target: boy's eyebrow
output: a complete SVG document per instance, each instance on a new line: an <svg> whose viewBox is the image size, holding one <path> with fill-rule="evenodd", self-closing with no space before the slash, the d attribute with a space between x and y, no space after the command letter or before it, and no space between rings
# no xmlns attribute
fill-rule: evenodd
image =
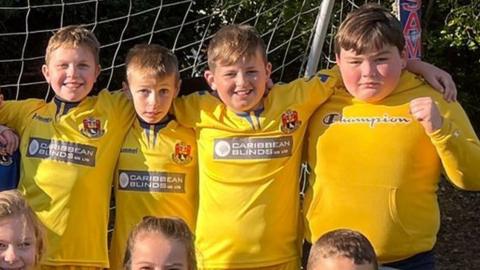
<svg viewBox="0 0 480 270"><path fill-rule="evenodd" d="M376 57L390 54L390 51L387 49L383 49L383 50L369 54L372 56ZM362 58L366 55L368 55L368 53L363 53L365 54L357 54L350 56L345 57L348 59L355 59Z"/></svg>
<svg viewBox="0 0 480 270"><path fill-rule="evenodd" d="M183 263L179 262L172 262L174 263L169 263L164 266L168 267L179 267L184 265Z"/></svg>
<svg viewBox="0 0 480 270"><path fill-rule="evenodd" d="M374 55L377 56L388 54L390 53L390 51L386 49L384 49L378 52L372 54Z"/></svg>

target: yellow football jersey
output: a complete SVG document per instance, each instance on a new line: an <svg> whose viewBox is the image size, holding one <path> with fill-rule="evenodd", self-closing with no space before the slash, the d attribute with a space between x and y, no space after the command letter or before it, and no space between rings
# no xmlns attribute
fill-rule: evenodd
<svg viewBox="0 0 480 270"><path fill-rule="evenodd" d="M331 87L336 79L324 72L310 79L299 79L291 83L274 86L263 100L263 109L238 114L230 110L213 93L201 92L176 100L174 110L179 122L196 130L199 159L199 205L196 234L199 268L252 268L270 266L298 259L298 227L299 209L298 184L303 139L309 117L332 93Z"/></svg>
<svg viewBox="0 0 480 270"><path fill-rule="evenodd" d="M115 189L116 211L115 224L110 255L111 269L122 269L122 264L127 241L130 230L145 216L168 216L182 218L194 232L197 211L198 189L197 154L194 130L180 126L174 119L161 124L151 125L137 119L129 132L122 146L117 165L115 176Z"/></svg>
<svg viewBox="0 0 480 270"><path fill-rule="evenodd" d="M21 140L20 148L21 154L21 177L18 189L22 192L30 205L46 228L48 248L41 264L52 265L72 265L102 267L108 267L107 230L110 192L115 164L123 139L131 124L134 116L133 107L122 93L111 93L104 89L95 97L88 97L78 103L68 103L55 99L46 104L43 100L31 99L20 101L6 101L0 107L0 122L18 130Z"/></svg>

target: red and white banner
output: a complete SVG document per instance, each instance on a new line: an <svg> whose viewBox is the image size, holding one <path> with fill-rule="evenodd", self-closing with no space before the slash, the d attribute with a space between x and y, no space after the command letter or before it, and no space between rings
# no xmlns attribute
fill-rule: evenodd
<svg viewBox="0 0 480 270"><path fill-rule="evenodd" d="M421 45L421 30L422 32L421 23L421 0L398 0L399 18L402 24L403 28L403 32L406 42L406 46L409 59L420 59L422 54Z"/></svg>

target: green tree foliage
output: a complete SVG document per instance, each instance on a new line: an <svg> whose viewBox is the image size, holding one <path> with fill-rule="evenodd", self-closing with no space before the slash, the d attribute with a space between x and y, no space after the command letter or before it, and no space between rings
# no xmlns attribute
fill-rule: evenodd
<svg viewBox="0 0 480 270"><path fill-rule="evenodd" d="M480 0L466 1L458 1L454 0L442 1L424 1L424 8L425 12L423 17L424 32L423 30L424 59L441 67L450 72L456 81L459 92L459 100L467 112L475 127L478 135L480 128L480 91Z"/></svg>
<svg viewBox="0 0 480 270"><path fill-rule="evenodd" d="M163 7L158 18L158 0L129 1L125 0L114 0L91 2L84 4L66 5L63 11L59 0L34 1L36 5L45 6L32 9L0 9L0 32L5 33L25 33L28 21L29 35L15 34L0 37L1 44L0 59L18 59L22 57L22 48L25 44L24 57L31 58L23 64L19 61L5 61L0 63L0 80L2 84L16 83L21 69L23 67L21 82L42 81L40 69L44 59L36 57L42 55L51 32L37 31L43 29L55 29L68 24L88 24L90 28L95 27L95 32L103 46L101 64L106 69L102 74L97 84L102 88L112 75L111 89L119 88L125 73L117 68L122 65L127 50L136 43L152 41L174 49L180 60L180 68L184 70L181 77L199 76L206 65L206 47L209 39L221 25L232 23L247 23L255 26L259 31L268 45L269 59L274 67L273 79L287 81L298 77L302 56L308 53L311 37L309 29L316 17L316 12L307 12L321 5L322 0L240 0L184 1L181 7L172 3L181 3L175 0L162 0ZM463 1L457 0L424 0L422 8L423 42L423 59L447 70L455 79L459 92L459 100L466 109L477 130L480 131L480 50L480 0ZM394 0L376 1L350 0L348 1L336 1L330 24L334 26L327 37L322 60L325 64L331 51L331 39L335 33L335 29L350 10L367 2L380 2L390 9ZM20 92L20 98L35 97L45 97L45 92L38 91L41 85L23 86ZM3 0L0 6L5 7L27 7L27 0ZM14 97L15 87L10 87L6 93L8 98ZM181 24L186 14L186 23L182 28L169 26ZM192 3L191 10L187 14L179 10L185 10ZM124 17L129 12L141 16ZM94 25L96 21L106 21L110 22ZM114 74L109 67L116 67ZM148 33L139 37L137 33ZM120 35L123 42L118 43ZM67 3L78 3L70 0ZM335 59L330 55L330 61ZM154 21L156 25L151 29Z"/></svg>

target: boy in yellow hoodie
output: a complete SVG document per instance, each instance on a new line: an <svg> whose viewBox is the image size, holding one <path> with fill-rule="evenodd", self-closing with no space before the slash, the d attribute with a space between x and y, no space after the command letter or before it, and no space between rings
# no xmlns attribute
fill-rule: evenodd
<svg viewBox="0 0 480 270"><path fill-rule="evenodd" d="M325 232L338 228L349 228L363 232L372 243L380 262L401 269L434 269L432 250L439 227L439 211L436 192L442 169L450 181L459 188L471 190L480 190L480 143L465 113L458 103L447 103L440 94L412 73L404 70L406 64L405 43L400 24L394 16L378 5L367 5L351 13L341 26L335 40L337 63L343 80L338 80L331 98L311 117L308 135L308 163L313 169L310 178L311 188L307 194L307 222L308 240L316 239Z"/></svg>

